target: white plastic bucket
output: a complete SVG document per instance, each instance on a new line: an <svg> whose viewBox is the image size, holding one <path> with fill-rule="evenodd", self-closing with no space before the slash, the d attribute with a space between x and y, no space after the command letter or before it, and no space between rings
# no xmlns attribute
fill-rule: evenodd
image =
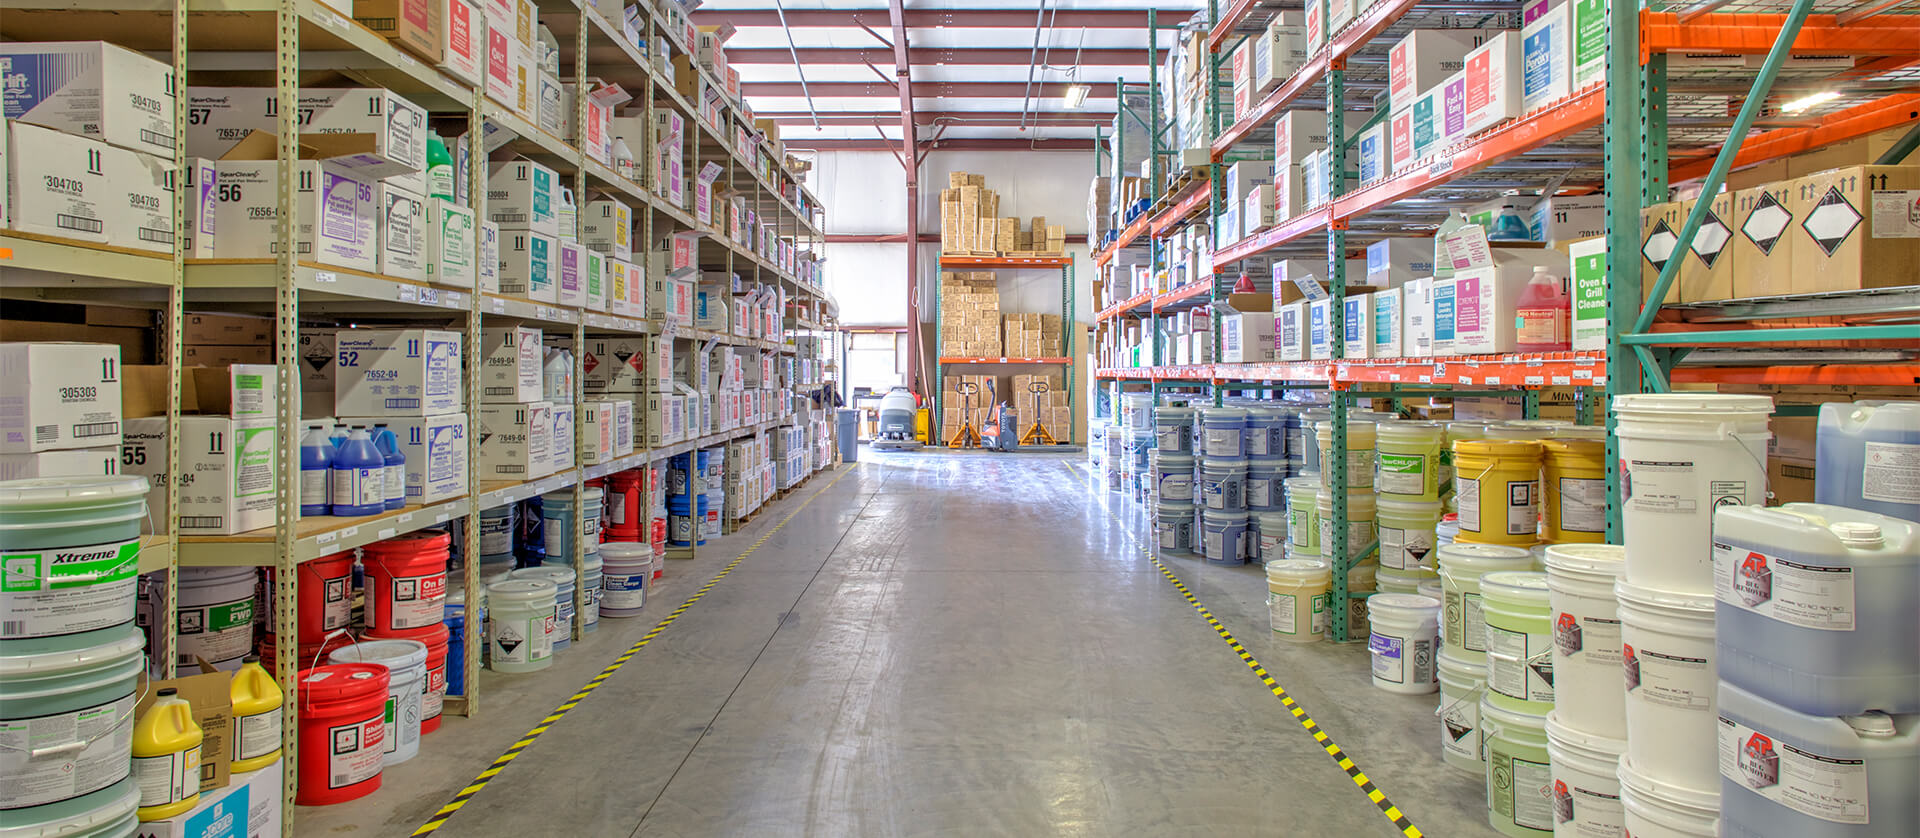
<svg viewBox="0 0 1920 838"><path fill-rule="evenodd" d="M1376 423L1369 421L1349 419L1346 430L1347 456L1347 487L1349 491L1373 488L1376 451ZM1329 420L1318 424L1316 431L1322 463L1332 463L1333 421Z"/></svg>
<svg viewBox="0 0 1920 838"><path fill-rule="evenodd" d="M1435 530L1444 512L1444 505L1436 501L1409 501L1382 494L1376 499L1376 522L1380 547L1381 567L1399 570L1433 569L1435 561Z"/></svg>
<svg viewBox="0 0 1920 838"><path fill-rule="evenodd" d="M1321 484L1317 477L1296 476L1284 480L1288 521L1288 540L1290 551L1300 555L1318 555L1322 553L1316 500Z"/></svg>
<svg viewBox="0 0 1920 838"><path fill-rule="evenodd" d="M1247 461L1248 471L1245 486L1246 503L1249 510L1260 512L1282 509L1285 504L1284 480L1287 476L1287 465L1285 459L1263 458L1251 458Z"/></svg>
<svg viewBox="0 0 1920 838"><path fill-rule="evenodd" d="M596 545L596 552L590 552L583 558L580 582L583 595L582 626L583 632L595 631L599 620L601 599L604 586L604 559L598 554Z"/></svg>
<svg viewBox="0 0 1920 838"><path fill-rule="evenodd" d="M1675 786L1644 773L1630 755L1621 759L1617 774L1620 783L1624 833L1631 838L1717 838L1718 790L1708 793Z"/></svg>
<svg viewBox="0 0 1920 838"><path fill-rule="evenodd" d="M497 672L531 672L549 667L552 663L552 634L555 628L556 588L552 582L541 579L519 579L507 578L490 583L487 592L489 607L488 638L489 666Z"/></svg>
<svg viewBox="0 0 1920 838"><path fill-rule="evenodd" d="M1163 502L1170 501L1192 502L1194 495L1194 457L1157 450L1151 453L1150 469L1153 475L1155 495Z"/></svg>
<svg viewBox="0 0 1920 838"><path fill-rule="evenodd" d="M1551 647L1552 632L1546 574L1535 571L1503 571L1484 574L1480 581L1486 630L1487 654L1489 670L1489 700L1496 705L1523 712L1544 714L1554 707L1554 684Z"/></svg>
<svg viewBox="0 0 1920 838"><path fill-rule="evenodd" d="M1385 422L1376 429L1376 474L1374 485L1378 493L1410 501L1438 501L1440 453L1445 436L1445 426L1437 422L1410 422Z"/></svg>
<svg viewBox="0 0 1920 838"><path fill-rule="evenodd" d="M1484 758L1479 709L1487 675L1485 662L1454 657L1443 649L1437 658L1436 672L1441 698L1435 712L1440 721L1440 732L1443 761L1449 766L1475 776L1484 776Z"/></svg>
<svg viewBox="0 0 1920 838"><path fill-rule="evenodd" d="M131 625L123 624L83 642L63 638L8 641L0 646L0 729L19 732L17 742L25 739L27 729L37 734L38 754L10 749L0 752L0 822L9 825L54 825L80 813L117 802L134 785L130 780L132 735L140 674L145 667L142 634Z"/></svg>
<svg viewBox="0 0 1920 838"><path fill-rule="evenodd" d="M1160 555L1179 554L1191 554L1196 549L1196 508L1189 504L1176 504L1160 503L1156 509L1156 539Z"/></svg>
<svg viewBox="0 0 1920 838"><path fill-rule="evenodd" d="M1532 555L1525 549L1511 546L1455 543L1442 548L1439 553L1439 574L1443 584L1445 611L1444 615L1446 646L1455 657L1470 658L1484 655L1486 651L1485 619L1483 614L1479 580L1484 573L1502 571L1522 571L1532 569Z"/></svg>
<svg viewBox="0 0 1920 838"><path fill-rule="evenodd" d="M418 755L425 710L427 686L427 647L419 641L400 639L362 640L329 652L329 662L335 664L363 663L385 666L389 671L383 766L394 766L405 762Z"/></svg>
<svg viewBox="0 0 1920 838"><path fill-rule="evenodd" d="M1606 737L1565 724L1560 709L1547 714L1546 729L1553 784L1554 830L1558 838L1621 838L1624 822L1617 771L1620 757L1624 754L1626 743L1623 739Z"/></svg>
<svg viewBox="0 0 1920 838"><path fill-rule="evenodd" d="M1212 511L1243 511L1247 508L1246 487L1248 471L1244 460L1238 460L1209 457L1201 463L1202 493L1205 509Z"/></svg>
<svg viewBox="0 0 1920 838"><path fill-rule="evenodd" d="M1368 549L1377 543L1375 494L1365 489L1347 493L1347 511L1348 523L1345 541L1347 558L1353 561L1363 561L1373 556L1374 552ZM1321 554L1331 556L1336 554L1337 546L1342 540L1333 531L1333 497L1324 491L1324 483L1322 490L1315 498L1316 514L1320 531Z"/></svg>
<svg viewBox="0 0 1920 838"><path fill-rule="evenodd" d="M1202 443L1201 450L1205 457L1240 458L1245 456L1244 436L1246 424L1246 411L1238 408L1219 407L1202 409L1199 413Z"/></svg>
<svg viewBox="0 0 1920 838"><path fill-rule="evenodd" d="M1546 731L1547 716L1498 706L1489 700L1490 696L1483 696L1480 708L1486 766L1486 786L1489 824L1498 832L1513 838L1549 838L1554 834L1553 785Z"/></svg>
<svg viewBox="0 0 1920 838"><path fill-rule="evenodd" d="M1720 783L1717 752L1716 671L1714 664L1714 600L1711 594L1683 594L1643 587L1623 579L1615 584L1622 627L1622 647L1626 694L1624 705L1630 758L1652 779L1702 793L1717 793Z"/></svg>
<svg viewBox="0 0 1920 838"><path fill-rule="evenodd" d="M1438 645L1438 618L1441 602L1416 595L1382 593L1371 596L1369 604L1369 647L1372 679L1375 686L1390 692L1415 695L1433 693L1437 688L1434 659Z"/></svg>
<svg viewBox="0 0 1920 838"><path fill-rule="evenodd" d="M1324 638L1328 627L1329 591L1332 575L1329 563L1322 559L1283 559L1265 564L1268 591L1267 598L1271 630L1277 639L1300 643L1318 642Z"/></svg>
<svg viewBox="0 0 1920 838"><path fill-rule="evenodd" d="M577 575L569 566L544 565L537 567L515 569L509 577L515 579L538 579L548 581L556 586L556 607L555 618L550 636L552 651L557 652L570 647L576 611L575 594Z"/></svg>
<svg viewBox="0 0 1920 838"><path fill-rule="evenodd" d="M1405 594L1417 594L1422 580L1416 575L1385 567L1381 567L1375 573L1377 589L1382 593Z"/></svg>
<svg viewBox="0 0 1920 838"><path fill-rule="evenodd" d="M1153 408L1157 450L1169 453L1192 453L1192 432L1196 411L1189 407L1159 406Z"/></svg>
<svg viewBox="0 0 1920 838"><path fill-rule="evenodd" d="M1624 739L1626 732L1624 709L1625 694L1621 671L1620 626L1614 584L1624 566L1624 548L1617 545L1574 544L1549 546L1545 562L1554 635L1553 668L1556 692L1556 713L1569 727L1609 739Z"/></svg>
<svg viewBox="0 0 1920 838"><path fill-rule="evenodd" d="M1250 519L1258 531L1257 558L1265 562L1286 558L1288 537L1288 517L1285 512L1271 511L1270 512L1250 513Z"/></svg>
<svg viewBox="0 0 1920 838"><path fill-rule="evenodd" d="M639 616L644 606L652 569L652 550L649 544L642 542L608 542L601 545L602 573L602 590L600 596L600 612L603 617L616 618Z"/></svg>
<svg viewBox="0 0 1920 838"><path fill-rule="evenodd" d="M1629 394L1613 399L1619 448L1623 539L1628 555L1625 578L1633 584L1671 591L1712 591L1712 512L1719 506L1759 505L1765 502L1766 461L1772 399L1766 396L1701 393Z"/></svg>
<svg viewBox="0 0 1920 838"><path fill-rule="evenodd" d="M1134 433L1142 433L1153 427L1154 398L1152 393L1123 393L1120 402L1120 417L1123 427Z"/></svg>
<svg viewBox="0 0 1920 838"><path fill-rule="evenodd" d="M258 569L249 567L227 568L192 568L179 568L177 619L177 664L182 667L194 667L196 656L224 671L238 670L245 656L253 651Z"/></svg>
<svg viewBox="0 0 1920 838"><path fill-rule="evenodd" d="M1200 516L1204 556L1209 562L1228 564L1244 564L1247 557L1248 513L1241 511L1226 511L1204 510Z"/></svg>

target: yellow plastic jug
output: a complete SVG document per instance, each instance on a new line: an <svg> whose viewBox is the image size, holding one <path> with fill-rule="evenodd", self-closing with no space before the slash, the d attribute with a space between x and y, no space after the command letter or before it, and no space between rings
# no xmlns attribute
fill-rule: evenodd
<svg viewBox="0 0 1920 838"><path fill-rule="evenodd" d="M156 692L157 700L135 724L132 744L133 770L140 793L137 815L140 821L163 820L190 811L199 801L201 748L203 732L193 718L191 706L170 687Z"/></svg>
<svg viewBox="0 0 1920 838"><path fill-rule="evenodd" d="M230 770L235 774L253 771L269 766L280 758L282 749L283 693L271 675L263 668L258 655L247 655L230 681L230 700L235 721Z"/></svg>

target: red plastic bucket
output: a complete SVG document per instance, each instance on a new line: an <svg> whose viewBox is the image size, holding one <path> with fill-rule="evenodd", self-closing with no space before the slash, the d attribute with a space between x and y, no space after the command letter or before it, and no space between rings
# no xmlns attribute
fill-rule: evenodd
<svg viewBox="0 0 1920 838"><path fill-rule="evenodd" d="M380 788L384 758L385 716L389 677L385 666L365 664L335 664L304 670L297 679L299 749L298 784L295 802L300 805L330 805L358 799Z"/></svg>
<svg viewBox="0 0 1920 838"><path fill-rule="evenodd" d="M427 630L422 634L395 635L369 630L365 635L370 639L409 639L425 644L427 651L425 689L422 702L423 710L421 734L433 732L440 726L443 706L448 687L447 668L451 632L445 623Z"/></svg>
<svg viewBox="0 0 1920 838"><path fill-rule="evenodd" d="M354 640L350 635L343 633L334 637L311 643L301 642L297 648L295 670L310 668L326 661L333 650L353 644ZM261 665L271 673L276 671L276 640L273 634L262 634L258 636L257 652L261 658Z"/></svg>
<svg viewBox="0 0 1920 838"><path fill-rule="evenodd" d="M362 547L367 591L364 622L367 628L382 637L421 640L443 625L450 538L448 533L430 530L409 533Z"/></svg>
<svg viewBox="0 0 1920 838"><path fill-rule="evenodd" d="M635 469L616 473L609 476L604 501L607 509L605 525L603 529L603 541L638 541L644 538L641 488L642 480L640 470Z"/></svg>
<svg viewBox="0 0 1920 838"><path fill-rule="evenodd" d="M354 559L353 551L345 551L301 564L297 577L298 629L299 643L314 644L321 642L328 632L350 626L352 618L352 574ZM272 602L277 590L273 577L274 569L269 567L266 580L267 601Z"/></svg>

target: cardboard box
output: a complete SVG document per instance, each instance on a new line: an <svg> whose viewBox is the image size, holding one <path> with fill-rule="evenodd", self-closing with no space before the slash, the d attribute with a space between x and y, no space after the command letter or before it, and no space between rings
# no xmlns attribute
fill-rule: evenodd
<svg viewBox="0 0 1920 838"><path fill-rule="evenodd" d="M1735 259L1733 253L1734 193L1723 192L1710 198L1708 211L1683 260L1680 279L1681 300L1688 303L1724 300L1734 296Z"/></svg>
<svg viewBox="0 0 1920 838"><path fill-rule="evenodd" d="M1638 262L1641 268L1641 293L1644 300L1650 299L1657 278L1667 261L1682 255L1677 247L1679 230L1684 226L1685 214L1690 210L1691 202L1666 202L1644 206L1641 213L1641 246ZM1681 299L1681 275L1676 273L1674 281L1663 299L1663 303L1679 303Z"/></svg>
<svg viewBox="0 0 1920 838"><path fill-rule="evenodd" d="M542 331L526 326L503 326L484 328L480 375L482 403L523 403L541 400L544 392Z"/></svg>
<svg viewBox="0 0 1920 838"><path fill-rule="evenodd" d="M172 67L125 48L100 41L72 42L0 42L0 69L5 69L5 116L20 123L41 126L128 150L172 158L175 146L174 97Z"/></svg>
<svg viewBox="0 0 1920 838"><path fill-rule="evenodd" d="M158 690L172 689L191 706L192 715L202 732L201 752L198 756L200 793L228 787L235 732L230 693L232 673L220 670L204 659L187 658L176 663L181 671L195 673L167 680L149 680L143 672L137 692L141 697L133 710L136 721L144 716L158 700ZM248 606L239 608L213 606L211 610L182 608L178 611L180 635L202 633L191 629L214 630L246 628L245 632L233 631L233 638L243 644L251 634L252 612L251 599Z"/></svg>
<svg viewBox="0 0 1920 838"><path fill-rule="evenodd" d="M1410 279L1433 274L1434 241L1428 238L1388 238L1371 243L1367 249L1365 280L1367 285L1385 288L1398 285Z"/></svg>
<svg viewBox="0 0 1920 838"><path fill-rule="evenodd" d="M558 243L558 257L555 267L557 300L560 305L570 307L583 307L586 301L585 282L585 262L586 248L574 241L562 239Z"/></svg>
<svg viewBox="0 0 1920 838"><path fill-rule="evenodd" d="M462 382L462 335L456 332L420 329L347 329L336 333L335 411L343 415L389 416L432 416L461 411L465 406Z"/></svg>
<svg viewBox="0 0 1920 838"><path fill-rule="evenodd" d="M1788 295L1793 293L1793 266L1789 242L1797 226L1790 207L1794 189L1793 181L1782 181L1733 192L1734 215L1729 222L1735 231L1731 244L1733 265L1733 295L1740 298Z"/></svg>
<svg viewBox="0 0 1920 838"><path fill-rule="evenodd" d="M1602 236L1570 243L1568 250L1571 264L1571 348L1576 351L1605 351L1607 347L1607 259L1606 238Z"/></svg>
<svg viewBox="0 0 1920 838"><path fill-rule="evenodd" d="M302 160L297 165L295 230L296 246L302 259L369 272L378 272L378 208L375 182L324 162ZM215 256L222 259L273 259L278 246L276 226L278 214L278 163L273 161L221 160L216 167L221 186L216 221Z"/></svg>
<svg viewBox="0 0 1920 838"><path fill-rule="evenodd" d="M1789 503L1816 503L1816 461L1773 457L1768 458L1768 477L1769 505L1781 505Z"/></svg>
<svg viewBox="0 0 1920 838"><path fill-rule="evenodd" d="M1359 166L1358 171L1360 184L1370 184L1393 174L1394 166L1389 130L1391 121L1383 120L1366 129L1359 135L1358 142ZM1276 183L1280 180L1276 174Z"/></svg>
<svg viewBox="0 0 1920 838"><path fill-rule="evenodd" d="M1433 287L1436 281L1429 276L1406 281L1401 287L1402 298L1401 302L1402 312L1401 351L1405 357L1427 357L1433 355L1434 322Z"/></svg>
<svg viewBox="0 0 1920 838"><path fill-rule="evenodd" d="M632 260L632 242L633 220L632 209L622 202L610 200L591 201L581 219L580 242L592 249L622 260Z"/></svg>
<svg viewBox="0 0 1920 838"><path fill-rule="evenodd" d="M1274 165L1299 165L1309 153L1326 149L1328 138L1326 115L1324 111L1287 110L1279 116L1274 125Z"/></svg>
<svg viewBox="0 0 1920 838"><path fill-rule="evenodd" d="M1344 297L1343 345L1346 358L1370 358L1375 335L1374 321L1372 314L1372 294L1357 294Z"/></svg>
<svg viewBox="0 0 1920 838"><path fill-rule="evenodd" d="M1523 67L1521 36L1519 32L1503 31L1494 35L1483 44L1467 54L1464 62L1465 94L1464 132L1469 136L1521 115L1524 92L1522 83Z"/></svg>
<svg viewBox="0 0 1920 838"><path fill-rule="evenodd" d="M29 453L120 444L122 395L120 347L103 344L47 342L0 344L0 379L8 382L9 398L0 401L0 453Z"/></svg>
<svg viewBox="0 0 1920 838"><path fill-rule="evenodd" d="M583 466L608 462L614 458L612 432L613 402L587 401L581 405L581 454Z"/></svg>
<svg viewBox="0 0 1920 838"><path fill-rule="evenodd" d="M363 178L377 179L417 173L425 170L427 115L425 109L384 88L302 88L299 104L301 116L307 121L301 126L301 143L314 145L322 158ZM325 135L333 134L357 135L353 141L343 141L338 145ZM271 132L272 127L255 126Z"/></svg>
<svg viewBox="0 0 1920 838"><path fill-rule="evenodd" d="M269 317L212 313L186 313L181 322L183 344L190 345L210 344L221 345L237 345L259 343L269 343L276 339L275 321Z"/></svg>
<svg viewBox="0 0 1920 838"><path fill-rule="evenodd" d="M480 458L479 477L485 481L512 480L518 482L532 479L551 473L552 415L553 403L538 401L519 404L484 404L479 409Z"/></svg>
<svg viewBox="0 0 1920 838"><path fill-rule="evenodd" d="M352 15L356 21L431 64L439 64L443 61L446 42L447 0L352 0Z"/></svg>
<svg viewBox="0 0 1920 838"><path fill-rule="evenodd" d="M1339 337L1334 334L1331 313L1332 302L1330 297L1307 301L1308 347L1308 360L1323 360L1332 358L1331 348L1332 341Z"/></svg>
<svg viewBox="0 0 1920 838"><path fill-rule="evenodd" d="M0 454L0 481L33 478L79 476L113 476L120 473L121 449L116 447L100 447L13 454Z"/></svg>
<svg viewBox="0 0 1920 838"><path fill-rule="evenodd" d="M427 251L426 282L473 291L477 277L474 261L476 242L475 219L473 211L437 197L426 200L426 219Z"/></svg>
<svg viewBox="0 0 1920 838"><path fill-rule="evenodd" d="M1414 123L1412 105L1403 108L1398 108L1393 111L1388 120L1388 133L1393 171L1399 171L1414 162Z"/></svg>
<svg viewBox="0 0 1920 838"><path fill-rule="evenodd" d="M1583 239L1605 235L1605 198L1604 194L1574 196L1554 196L1543 198L1532 206L1530 224L1534 240L1551 243Z"/></svg>
<svg viewBox="0 0 1920 838"><path fill-rule="evenodd" d="M216 161L195 157L187 160L184 187L188 195L185 220L178 239L183 258L194 259L214 258L216 242L216 221L218 209L217 192L218 179ZM4 165L0 165L0 171L4 171Z"/></svg>
<svg viewBox="0 0 1920 838"><path fill-rule="evenodd" d="M175 247L176 233L173 216L175 172L172 161L118 149L107 149L109 153L104 160L113 192L109 199L108 232L109 240L123 246L171 255Z"/></svg>
<svg viewBox="0 0 1920 838"><path fill-rule="evenodd" d="M480 6L470 0L445 0L444 24L441 28L442 35L440 68L469 86L483 84L486 77L488 57L487 20Z"/></svg>
<svg viewBox="0 0 1920 838"><path fill-rule="evenodd" d="M533 161L515 160L493 165L488 180L487 207L489 220L499 224L503 230L523 230L551 237L559 235L558 220L555 207L558 184L553 170Z"/></svg>
<svg viewBox="0 0 1920 838"><path fill-rule="evenodd" d="M276 761L270 766L251 772L233 774L227 787L216 792L203 791L200 802L188 812L168 819L140 822L133 838L272 838L281 834L283 817L282 776L284 761Z"/></svg>
<svg viewBox="0 0 1920 838"><path fill-rule="evenodd" d="M596 251L588 249L584 254L581 280L585 294L585 307L592 311L608 311L607 257Z"/></svg>
<svg viewBox="0 0 1920 838"><path fill-rule="evenodd" d="M1389 49L1389 103L1395 109L1411 105L1417 97L1438 86L1449 76L1464 69L1466 55L1481 43L1482 33L1477 30L1414 29Z"/></svg>
<svg viewBox="0 0 1920 838"><path fill-rule="evenodd" d="M273 362L271 344L244 344L233 346L209 345L189 345L182 347L183 366L227 366L235 364L269 364Z"/></svg>
<svg viewBox="0 0 1920 838"><path fill-rule="evenodd" d="M118 217L119 208L111 204L114 183L106 159L129 153L104 143L34 125L10 121L7 181L7 228L87 242L104 243L109 240L108 231Z"/></svg>
<svg viewBox="0 0 1920 838"><path fill-rule="evenodd" d="M175 520L179 533L197 535L229 535L272 526L274 522L277 431L272 418L239 419L216 415L193 415L180 417L179 507L169 510L166 501L166 418L149 417L126 420L133 462L122 463L127 473L144 474L156 483L147 496L149 512L159 520ZM271 381L273 367L262 365L242 365L259 370Z"/></svg>
<svg viewBox="0 0 1920 838"><path fill-rule="evenodd" d="M568 470L574 467L576 441L575 436L576 421L574 404L565 402L554 402L550 413L551 431L548 444L549 460L546 473L556 473Z"/></svg>
<svg viewBox="0 0 1920 838"><path fill-rule="evenodd" d="M508 230L503 233L504 240L499 263L500 293L505 296L514 296L537 302L558 303L557 277L558 241L554 237L525 230Z"/></svg>
<svg viewBox="0 0 1920 838"><path fill-rule="evenodd" d="M1410 105L1411 113L1411 159L1423 158L1438 151L1443 147L1446 138L1444 102L1442 98L1443 90L1437 85L1414 96Z"/></svg>
<svg viewBox="0 0 1920 838"><path fill-rule="evenodd" d="M1550 7L1525 25L1521 32L1522 48L1522 112L1529 112L1567 97L1573 92L1572 73L1573 30L1569 7L1563 4Z"/></svg>
<svg viewBox="0 0 1920 838"><path fill-rule="evenodd" d="M419 194L382 182L376 186L376 206L379 213L379 272L390 277L426 282L431 255L427 225L427 200Z"/></svg>
<svg viewBox="0 0 1920 838"><path fill-rule="evenodd" d="M584 392L590 397L597 395L635 395L646 391L649 354L655 351L654 342L668 343L663 339L640 336L618 337L620 338L592 337L588 339L582 361L585 374L582 383Z"/></svg>
<svg viewBox="0 0 1920 838"><path fill-rule="evenodd" d="M1436 356L1449 356L1463 353L1456 348L1457 338L1457 326L1458 290L1456 277L1451 277L1444 279L1433 279L1429 298L1431 302L1431 355Z"/></svg>
<svg viewBox="0 0 1920 838"><path fill-rule="evenodd" d="M1274 361L1274 336L1275 320L1271 312L1258 311L1247 313L1225 313L1220 317L1221 335L1220 363L1241 363Z"/></svg>
<svg viewBox="0 0 1920 838"><path fill-rule="evenodd" d="M515 24L511 15L502 18L489 8L486 12L487 33L486 96L511 110L518 106L518 81L525 69L521 65L522 55L514 35Z"/></svg>
<svg viewBox="0 0 1920 838"><path fill-rule="evenodd" d="M1795 181L1790 209L1796 222L1789 237L1795 293L1813 293L1911 285L1920 274L1920 212L1920 166L1857 166L1820 173Z"/></svg>
<svg viewBox="0 0 1920 838"><path fill-rule="evenodd" d="M1370 295L1370 315L1372 319L1372 343L1365 358L1394 358L1403 356L1402 339L1405 317L1403 307L1404 287L1396 287L1375 292Z"/></svg>

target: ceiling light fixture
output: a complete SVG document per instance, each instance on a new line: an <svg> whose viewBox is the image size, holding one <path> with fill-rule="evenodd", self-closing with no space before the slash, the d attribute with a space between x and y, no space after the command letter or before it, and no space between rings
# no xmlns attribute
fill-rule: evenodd
<svg viewBox="0 0 1920 838"><path fill-rule="evenodd" d="M1067 86L1065 93L1065 107L1072 109L1084 109L1091 92L1091 86L1083 83L1074 83Z"/></svg>
<svg viewBox="0 0 1920 838"><path fill-rule="evenodd" d="M1818 105L1840 98L1839 92L1826 91L1808 95L1799 99L1787 102L1781 106L1781 110L1786 113L1798 113Z"/></svg>

